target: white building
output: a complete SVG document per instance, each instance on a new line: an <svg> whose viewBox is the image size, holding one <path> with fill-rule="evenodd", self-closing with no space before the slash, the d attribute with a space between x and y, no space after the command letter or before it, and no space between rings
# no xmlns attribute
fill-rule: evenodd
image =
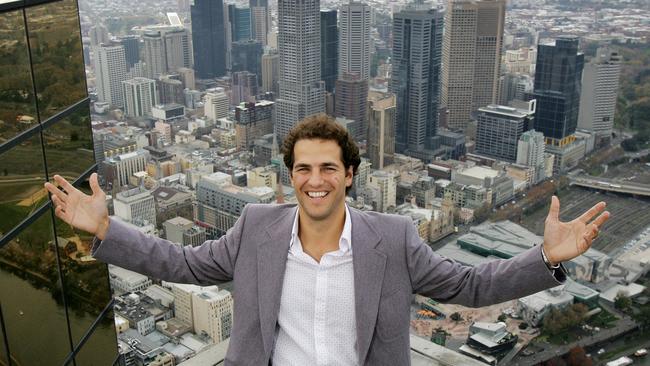
<svg viewBox="0 0 650 366"><path fill-rule="evenodd" d="M106 179L119 187L128 185L129 179L134 173L144 171L146 170L146 165L148 158L148 153L144 150L136 150L136 151L118 155L118 156L109 158L105 162L110 170L111 171L106 173Z"/></svg>
<svg viewBox="0 0 650 366"><path fill-rule="evenodd" d="M223 88L213 88L206 91L204 104L205 116L213 122L221 118L226 118L228 114L229 108L229 99Z"/></svg>
<svg viewBox="0 0 650 366"><path fill-rule="evenodd" d="M172 134L171 125L168 123L161 121L157 121L154 126L154 128L160 135L164 144L168 145L171 144L172 140Z"/></svg>
<svg viewBox="0 0 650 366"><path fill-rule="evenodd" d="M152 224L155 228L156 222L156 214L155 201L151 192L141 187L137 187L116 194L114 200L114 205L115 215L130 223L145 224Z"/></svg>
<svg viewBox="0 0 650 366"><path fill-rule="evenodd" d="M191 228L195 224L190 220L186 219L182 217L178 216L163 222L163 226L165 233L165 238L170 241L179 244L183 244L183 232Z"/></svg>
<svg viewBox="0 0 650 366"><path fill-rule="evenodd" d="M545 162L546 164L544 149L544 136L541 132L537 132L533 129L522 134L517 145L516 163L522 165L532 167L534 170L531 184L536 184L542 181L546 176Z"/></svg>
<svg viewBox="0 0 650 366"><path fill-rule="evenodd" d="M215 287L209 288L202 288L201 291L193 293L192 298L193 325L195 333L200 334L204 332L209 335L214 343L219 343L230 337L233 318L233 300L230 292L223 290L219 290Z"/></svg>
<svg viewBox="0 0 650 366"><path fill-rule="evenodd" d="M158 104L158 95L155 80L139 77L122 81L124 99L125 115L132 117L139 117L151 115L151 111L152 107Z"/></svg>
<svg viewBox="0 0 650 366"><path fill-rule="evenodd" d="M386 212L390 207L395 208L396 206L396 195L397 181L399 177L399 172L388 172L379 170L371 173L368 177L367 185L370 187L374 187L379 190L379 198L377 202L374 202L376 207L374 207L375 210L381 212Z"/></svg>
<svg viewBox="0 0 650 366"><path fill-rule="evenodd" d="M98 95L98 100L107 102L115 106L122 107L124 103L124 99L122 85L122 81L126 80L127 66L125 56L125 51L123 45L101 45L94 48L94 68L96 80L96 87Z"/></svg>
<svg viewBox="0 0 650 366"><path fill-rule="evenodd" d="M124 293L139 291L143 291L152 285L152 281L147 276L116 266L109 264L108 267L110 285L113 291L114 295L120 295Z"/></svg>
<svg viewBox="0 0 650 366"><path fill-rule="evenodd" d="M618 52L608 48L599 48L594 59L585 65L582 76L582 88L580 96L580 107L578 121L578 128L584 129L592 131L600 138L607 138L611 136L614 121L614 117L619 87L619 81L621 69L622 57Z"/></svg>

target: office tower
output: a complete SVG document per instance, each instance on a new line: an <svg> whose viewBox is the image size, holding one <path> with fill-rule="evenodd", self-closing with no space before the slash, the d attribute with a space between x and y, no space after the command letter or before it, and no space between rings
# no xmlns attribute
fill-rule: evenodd
<svg viewBox="0 0 650 366"><path fill-rule="evenodd" d="M215 173L201 178L197 184L196 191L197 202L194 207L194 221L206 229L209 238L214 238L223 235L227 230L233 226L235 222L239 217L245 205L249 203L271 203L275 198L275 192L271 189L267 187L245 188L233 185L231 176L224 173Z"/></svg>
<svg viewBox="0 0 650 366"><path fill-rule="evenodd" d="M251 15L250 8L240 8L233 4L228 4L228 17L230 24L231 41L233 42L251 40Z"/></svg>
<svg viewBox="0 0 650 366"><path fill-rule="evenodd" d="M499 84L499 95L498 99L500 105L510 105L514 101L522 102L526 101L528 95L532 94L533 90L533 78L527 74L520 74L506 73L500 77Z"/></svg>
<svg viewBox="0 0 650 366"><path fill-rule="evenodd" d="M192 34L192 38L194 61L194 67L196 72L196 76L201 79L207 79L225 75L226 71L226 44L224 18L224 8L222 0L195 0L191 6Z"/></svg>
<svg viewBox="0 0 650 366"><path fill-rule="evenodd" d="M211 121L215 121L218 119L227 117L229 109L229 99L223 88L215 88L206 90L204 108L206 118L210 119Z"/></svg>
<svg viewBox="0 0 650 366"><path fill-rule="evenodd" d="M232 73L231 78L232 83L231 88L231 97L230 101L232 105L237 105L243 102L254 102L258 93L258 82L257 75L246 71Z"/></svg>
<svg viewBox="0 0 650 366"><path fill-rule="evenodd" d="M367 186L378 190L379 194L376 200L372 202L373 210L380 212L387 212L391 208L395 208L396 204L396 197L397 181L399 178L399 172L389 172L381 170L377 170L368 175Z"/></svg>
<svg viewBox="0 0 650 366"><path fill-rule="evenodd" d="M106 43L110 42L110 37L107 29L103 24L98 24L91 27L89 31L90 42L91 46L95 47L100 45Z"/></svg>
<svg viewBox="0 0 650 366"><path fill-rule="evenodd" d="M109 287L107 267L104 263L80 260L90 255L92 236L73 229L55 216L48 196L43 189L43 183L55 174L64 175L76 188L87 189L86 177L98 168L92 154L93 140L77 2L73 0L32 2L4 2L0 8L0 40L3 56L0 62L0 85L2 95L0 105L0 120L4 121L0 130L0 171L11 187L3 186L0 191L3 212L0 233L0 300L0 365L82 365L101 364L117 358L118 354L111 308L112 299Z"/></svg>
<svg viewBox="0 0 650 366"><path fill-rule="evenodd" d="M346 74L358 75L361 80L368 80L370 76L370 58L372 43L370 34L371 14L371 7L364 3L355 2L351 2L340 7L339 51L338 60L338 75L340 77Z"/></svg>
<svg viewBox="0 0 650 366"><path fill-rule="evenodd" d="M482 155L504 161L514 163L517 159L518 142L522 134L532 128L534 117L534 111L523 110L506 106L494 105L489 105L478 109L477 116L476 153Z"/></svg>
<svg viewBox="0 0 650 366"><path fill-rule="evenodd" d="M276 119L275 130L279 143L297 123L306 117L325 112L324 84L321 80L320 69L320 0L278 0L278 41L280 60L279 98L276 101Z"/></svg>
<svg viewBox="0 0 650 366"><path fill-rule="evenodd" d="M367 108L368 114L368 133L367 150L370 161L374 169L383 169L384 166L392 164L395 146L396 99L395 94L375 91L368 92L368 104Z"/></svg>
<svg viewBox="0 0 650 366"><path fill-rule="evenodd" d="M180 79L180 75L162 75L156 82L157 87L159 94L159 99L158 103L163 104L170 104L174 103L179 104L184 104L183 83Z"/></svg>
<svg viewBox="0 0 650 366"><path fill-rule="evenodd" d="M145 224L152 224L155 228L156 224L156 214L155 201L151 192L142 187L137 187L116 194L113 203L115 215L127 222L141 226Z"/></svg>
<svg viewBox="0 0 650 366"><path fill-rule="evenodd" d="M585 65L582 77L582 87L579 112L578 127L584 129L592 131L595 133L598 139L609 139L612 133L621 68L622 56L616 51L606 47L598 48L596 56L590 62Z"/></svg>
<svg viewBox="0 0 650 366"><path fill-rule="evenodd" d="M521 134L517 147L517 158L516 163L534 168L532 180L531 184L536 184L542 181L545 177L545 156L544 135L540 132L534 130L530 130Z"/></svg>
<svg viewBox="0 0 650 366"><path fill-rule="evenodd" d="M196 88L195 78L195 74L193 69L189 68L179 68L177 71L183 84L183 89L187 88L188 89L192 90Z"/></svg>
<svg viewBox="0 0 650 366"><path fill-rule="evenodd" d="M154 130L158 133L158 138L162 140L163 144L167 144L167 145L171 144L172 140L172 136L171 125L168 123L159 120L155 122L154 126Z"/></svg>
<svg viewBox="0 0 650 366"><path fill-rule="evenodd" d="M102 45L95 48L94 66L96 79L96 86L99 100L109 103L115 106L122 107L124 102L123 92L121 83L126 79L127 66L125 58L124 47L120 45Z"/></svg>
<svg viewBox="0 0 650 366"><path fill-rule="evenodd" d="M261 65L262 73L262 92L272 92L276 97L279 93L279 53L275 50L271 49L266 53L262 57Z"/></svg>
<svg viewBox="0 0 650 366"><path fill-rule="evenodd" d="M103 163L105 166L105 174L104 179L109 185L115 188L128 185L129 179L134 173L138 172L145 171L148 154L143 150L137 150L137 151L119 155L106 159Z"/></svg>
<svg viewBox="0 0 650 366"><path fill-rule="evenodd" d="M237 41L232 43L231 60L231 72L248 71L261 77L262 74L261 65L263 50L262 44L258 41L254 40L246 40L244 41Z"/></svg>
<svg viewBox="0 0 650 366"><path fill-rule="evenodd" d="M321 10L320 13L321 28L320 32L321 40L321 77L325 84L325 88L327 92L331 93L334 91L335 83L338 73L338 41L337 10Z"/></svg>
<svg viewBox="0 0 650 366"><path fill-rule="evenodd" d="M345 117L356 122L354 128L349 131L355 140L363 140L367 139L367 122L366 124L367 115L368 81L360 78L360 76L355 74L339 74L339 78L336 82L335 105L335 117Z"/></svg>
<svg viewBox="0 0 650 366"><path fill-rule="evenodd" d="M232 326L233 304L233 299L231 293L225 290L220 290L215 286L201 288L201 291L192 293L192 311L194 324L193 325L195 332L199 334L204 333L208 335L214 344L220 343L229 338Z"/></svg>
<svg viewBox="0 0 650 366"><path fill-rule="evenodd" d="M569 143L576 128L578 119L582 73L584 64L584 55L578 52L579 39L574 37L563 37L557 39L554 43L546 44L540 44L538 48L534 86L534 97L537 101L537 106L535 120L535 130L543 133L546 138L546 143L561 146Z"/></svg>
<svg viewBox="0 0 650 366"><path fill-rule="evenodd" d="M532 76L535 74L535 66L537 55L537 47L524 47L514 50L506 50L504 60L505 71L508 73L519 74L524 74Z"/></svg>
<svg viewBox="0 0 650 366"><path fill-rule="evenodd" d="M243 103L235 107L235 127L237 146L240 149L252 150L254 141L261 138L265 135L273 133L273 120L274 102L264 100L256 103Z"/></svg>
<svg viewBox="0 0 650 366"><path fill-rule="evenodd" d="M430 140L436 135L438 124L441 49L443 32L442 15L437 9L427 9L413 6L393 15L393 44L392 75L389 86L389 91L396 94L397 102L396 132L395 136L396 152L412 155L427 155L430 148Z"/></svg>
<svg viewBox="0 0 650 366"><path fill-rule="evenodd" d="M441 88L441 106L446 112L447 126L451 129L457 129L464 130L471 119L471 114L479 108L496 102L501 56L506 0L449 0L444 22L445 26L442 62L443 66Z"/></svg>
<svg viewBox="0 0 650 366"><path fill-rule="evenodd" d="M132 117L142 117L147 115L151 115L151 108L157 104L158 104L158 96L155 81L150 79L138 77L136 78L127 80L122 82L124 97L125 101L124 104L125 115Z"/></svg>
<svg viewBox="0 0 650 366"><path fill-rule="evenodd" d="M183 217L177 216L163 222L162 226L164 230L165 238L166 239L174 243L183 244L183 234L186 230L190 229L194 226L194 222Z"/></svg>
<svg viewBox="0 0 650 366"><path fill-rule="evenodd" d="M268 43L269 21L268 6L254 6L250 5L251 19L251 38L260 42L265 47Z"/></svg>
<svg viewBox="0 0 650 366"><path fill-rule="evenodd" d="M117 42L123 46L125 51L125 57L126 63L128 68L130 68L140 61L140 44L139 37L135 35L128 35L117 38Z"/></svg>
<svg viewBox="0 0 650 366"><path fill-rule="evenodd" d="M180 68L188 68L192 66L192 56L190 36L188 30L183 28L176 28L164 32L165 59L166 73L174 73Z"/></svg>
<svg viewBox="0 0 650 366"><path fill-rule="evenodd" d="M146 31L142 37L143 41L144 55L144 61L146 65L146 74L148 78L156 79L167 71L165 59L165 48L163 34L159 31Z"/></svg>

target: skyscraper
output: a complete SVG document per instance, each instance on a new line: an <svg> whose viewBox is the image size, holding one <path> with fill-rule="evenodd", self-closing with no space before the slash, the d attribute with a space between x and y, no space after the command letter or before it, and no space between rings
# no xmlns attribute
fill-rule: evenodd
<svg viewBox="0 0 650 366"><path fill-rule="evenodd" d="M321 10L320 14L321 26L321 75L322 79L325 83L326 92L333 93L338 72L338 37L337 14L337 10Z"/></svg>
<svg viewBox="0 0 650 366"><path fill-rule="evenodd" d="M250 6L251 16L251 37L256 40L262 43L265 47L268 43L269 21L268 6Z"/></svg>
<svg viewBox="0 0 650 366"><path fill-rule="evenodd" d="M395 150L395 133L396 111L396 99L395 94L372 91L368 92L368 133L367 150L370 161L374 169L383 169L384 166L392 164Z"/></svg>
<svg viewBox="0 0 650 366"><path fill-rule="evenodd" d="M151 192L142 187L137 187L116 194L113 204L114 204L115 215L128 222L138 225L149 224L156 225L156 213L155 200Z"/></svg>
<svg viewBox="0 0 650 366"><path fill-rule="evenodd" d="M522 165L533 167L534 171L531 184L536 184L542 181L545 176L545 155L544 138L543 134L534 130L530 130L522 134L517 144L517 158L516 163Z"/></svg>
<svg viewBox="0 0 650 366"><path fill-rule="evenodd" d="M226 71L226 47L223 0L195 0L191 6L192 34L195 71L198 78L207 79L225 75Z"/></svg>
<svg viewBox="0 0 650 366"><path fill-rule="evenodd" d="M262 92L272 92L277 97L279 90L279 55L277 50L272 49L265 53L262 57Z"/></svg>
<svg viewBox="0 0 650 366"><path fill-rule="evenodd" d="M479 108L496 102L500 67L506 0L449 0L445 17L445 27L442 62L443 66L441 90L441 107L446 110L447 126L451 129L465 129L471 118L471 114Z"/></svg>
<svg viewBox="0 0 650 366"><path fill-rule="evenodd" d="M358 74L346 74L340 75L336 82L335 103L335 117L345 117L354 121L355 128L349 131L355 140L363 140L367 139L367 113L368 81L363 79Z"/></svg>
<svg viewBox="0 0 650 366"><path fill-rule="evenodd" d="M247 40L245 41L237 41L232 43L231 60L231 72L248 71L258 76L260 80L262 75L261 65L263 50L262 43L256 40Z"/></svg>
<svg viewBox="0 0 650 366"><path fill-rule="evenodd" d="M205 96L205 102L204 106L205 110L205 116L212 121L216 121L218 119L227 117L229 108L229 101L228 97L223 88L215 88L213 89L207 89Z"/></svg>
<svg viewBox="0 0 650 366"><path fill-rule="evenodd" d="M0 83L3 95L0 99L0 120L4 121L0 133L0 170L7 181L12 181L10 190L4 184L0 192L3 212L0 227L0 326L0 365L86 365L112 363L118 356L107 267L103 262L81 260L89 255L93 236L73 229L55 216L51 202L43 187L44 181L52 181L54 174L64 175L76 188L88 189L87 177L98 168L93 155L93 142L77 3L73 0L47 1L31 4L16 1L4 2L0 8L0 40L3 56L0 62ZM106 71L114 64L106 59L113 50L95 50L95 58L99 53ZM120 66L125 68L124 54L121 50Z"/></svg>
<svg viewBox="0 0 650 366"><path fill-rule="evenodd" d="M370 58L372 43L370 34L371 14L371 8L367 4L358 2L351 2L340 7L340 26L339 37L338 74L340 78L345 73L353 75L358 75L361 80L368 80L370 76Z"/></svg>
<svg viewBox="0 0 650 366"><path fill-rule="evenodd" d="M397 96L396 136L395 134L396 152L421 155L431 148L430 144L431 138L435 136L438 128L438 115L440 76L441 50L443 32L442 15L438 10L413 6L393 15L393 60L392 75L388 89Z"/></svg>
<svg viewBox="0 0 650 366"><path fill-rule="evenodd" d="M584 55L578 52L579 39L575 37L562 37L551 43L538 45L536 71L534 83L534 97L537 101L537 105L535 121L535 130L543 133L546 138L546 143L558 146L564 146L573 140L572 135L576 129L578 120L581 84L581 80L584 63Z"/></svg>
<svg viewBox="0 0 650 366"><path fill-rule="evenodd" d="M134 35L126 35L118 38L118 42L124 47L127 66L129 68L140 61L140 45L139 38Z"/></svg>
<svg viewBox="0 0 650 366"><path fill-rule="evenodd" d="M280 64L279 97L276 101L276 135L281 142L288 133L302 118L325 112L324 84L321 80L320 66L320 0L278 0L278 42L280 58Z"/></svg>
<svg viewBox="0 0 650 366"><path fill-rule="evenodd" d="M256 97L258 94L258 82L257 75L246 71L242 71L238 72L231 73L231 105L237 105L243 102L255 102Z"/></svg>
<svg viewBox="0 0 650 366"><path fill-rule="evenodd" d="M148 78L155 79L167 72L165 57L166 54L165 49L165 43L162 32L158 31L147 31L142 35L144 50L144 61L146 65L146 74Z"/></svg>
<svg viewBox="0 0 650 366"><path fill-rule="evenodd" d="M157 104L158 104L158 97L156 83L154 80L140 77L136 77L122 82L124 97L124 109L127 116L134 117L140 117L148 115L151 115L151 108Z"/></svg>
<svg viewBox="0 0 650 366"><path fill-rule="evenodd" d="M481 155L513 163L517 161L517 156L518 142L522 134L531 128L534 117L534 111L523 110L505 106L495 105L487 105L489 106L478 108L477 117L478 122L476 140L476 152Z"/></svg>
<svg viewBox="0 0 650 366"><path fill-rule="evenodd" d="M234 4L228 4L228 18L230 23L231 35L231 42L243 41L251 40L251 12L250 8L242 8L238 7Z"/></svg>
<svg viewBox="0 0 650 366"><path fill-rule="evenodd" d="M617 52L607 47L598 48L595 58L585 65L582 77L582 87L579 112L578 127L593 131L599 139L606 139L610 138L612 133L621 68L622 56Z"/></svg>
<svg viewBox="0 0 650 366"><path fill-rule="evenodd" d="M124 48L122 45L101 45L95 48L94 67L95 71L98 99L119 107L123 106L124 100L121 82L125 80L127 71Z"/></svg>

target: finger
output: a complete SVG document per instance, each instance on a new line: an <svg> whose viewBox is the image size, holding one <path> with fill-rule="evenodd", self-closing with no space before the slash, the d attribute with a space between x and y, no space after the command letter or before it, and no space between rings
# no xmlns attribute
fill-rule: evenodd
<svg viewBox="0 0 650 366"><path fill-rule="evenodd" d="M52 196L52 200L56 208L57 207L61 207L64 211L66 208L66 206L64 202L62 202L60 198L57 197L59 196Z"/></svg>
<svg viewBox="0 0 650 366"><path fill-rule="evenodd" d="M68 223L65 217L65 213L61 206L57 206L55 209L55 215L59 218L63 220L67 223Z"/></svg>
<svg viewBox="0 0 650 366"><path fill-rule="evenodd" d="M554 220L559 220L560 204L558 197L554 195L552 198L550 207L548 215L548 218L550 218Z"/></svg>
<svg viewBox="0 0 650 366"><path fill-rule="evenodd" d="M103 193L103 191L100 187L99 183L98 182L98 177L97 173L92 173L89 180L91 190L92 190L93 195L95 195Z"/></svg>
<svg viewBox="0 0 650 366"><path fill-rule="evenodd" d="M55 181L69 194L77 190L75 187L64 178L58 175L55 175L54 178Z"/></svg>
<svg viewBox="0 0 650 366"><path fill-rule="evenodd" d="M599 202L579 217L579 220L586 224L587 223L594 217L599 213L604 210L606 206L606 202Z"/></svg>
<svg viewBox="0 0 650 366"><path fill-rule="evenodd" d="M67 195L57 187L54 185L48 182L47 181L44 185L47 190L51 193L52 197L57 197L63 201L67 198Z"/></svg>
<svg viewBox="0 0 650 366"><path fill-rule="evenodd" d="M610 215L611 214L607 211L605 211L596 218L592 223L593 224L597 226L599 228L609 219Z"/></svg>

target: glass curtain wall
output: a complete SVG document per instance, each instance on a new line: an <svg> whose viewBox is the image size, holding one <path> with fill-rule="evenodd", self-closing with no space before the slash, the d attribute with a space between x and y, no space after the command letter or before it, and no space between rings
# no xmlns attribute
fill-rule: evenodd
<svg viewBox="0 0 650 366"><path fill-rule="evenodd" d="M77 4L76 0L38 1L0 1L0 365L113 365L118 356L107 269L105 264L94 261L90 256L91 235L73 229L54 216L51 202L42 184L58 173L82 189L88 190L87 178L96 169Z"/></svg>

